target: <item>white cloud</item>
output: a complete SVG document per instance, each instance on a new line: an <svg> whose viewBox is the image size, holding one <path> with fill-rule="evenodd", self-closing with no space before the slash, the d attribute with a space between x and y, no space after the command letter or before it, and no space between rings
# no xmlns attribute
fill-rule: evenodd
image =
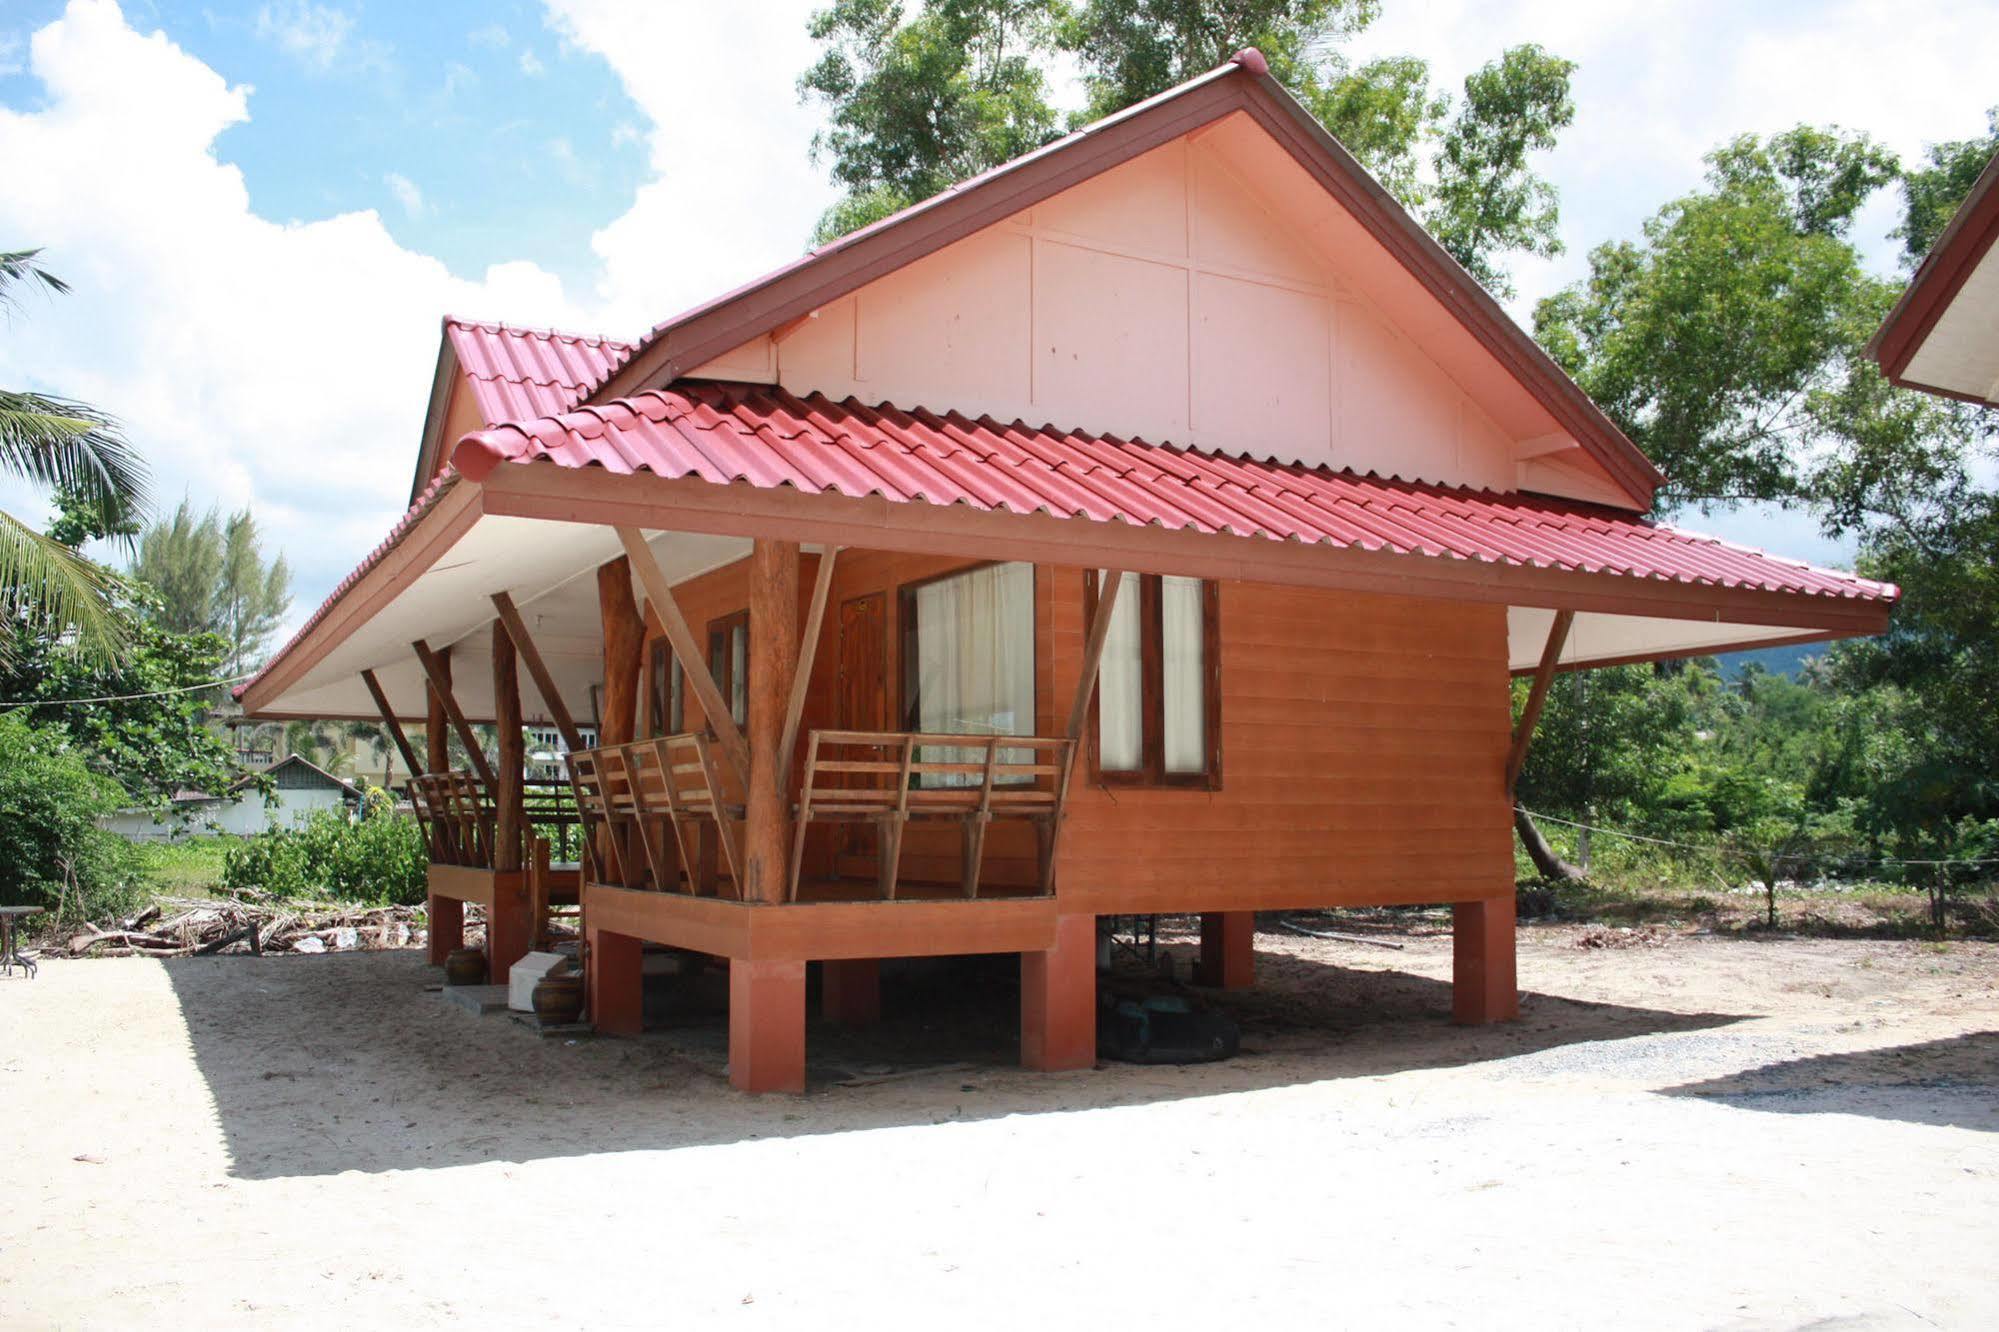
<svg viewBox="0 0 1999 1332"><path fill-rule="evenodd" d="M423 216L426 210L426 203L420 188L407 177L395 172L389 172L384 177L384 182L409 217L413 219Z"/></svg>
<svg viewBox="0 0 1999 1332"><path fill-rule="evenodd" d="M529 77L539 77L545 72L545 68L539 57L530 49L523 48L519 56L519 67L522 73Z"/></svg>
<svg viewBox="0 0 1999 1332"><path fill-rule="evenodd" d="M279 3L262 5L256 16L256 33L260 39L270 41L311 69L321 72L331 70L347 48L353 25L353 16L334 7L314 4L306 0L283 0Z"/></svg>
<svg viewBox="0 0 1999 1332"><path fill-rule="evenodd" d="M0 77L10 76L21 72L25 67L21 58L23 46L22 39L16 34L0 34Z"/></svg>
<svg viewBox="0 0 1999 1332"><path fill-rule="evenodd" d="M161 497L252 504L300 573L300 616L382 536L405 500L444 312L559 325L595 323L566 299L556 278L531 262L495 266L475 281L454 277L439 260L399 247L372 210L283 225L253 212L240 170L216 159L215 138L251 115L250 97L163 36L133 31L111 0L73 0L64 16L33 35L30 60L44 91L34 110L0 109L0 160L35 189L0 191L0 235L46 246L46 263L74 285L70 296L32 303L0 337L0 384L32 386L76 396L115 412L152 465ZM21 513L41 513L40 501L16 491L0 498Z"/></svg>
<svg viewBox="0 0 1999 1332"><path fill-rule="evenodd" d="M649 122L650 172L629 211L595 234L592 244L604 267L598 293L614 328L646 327L800 254L808 242L812 225L836 193L805 157L819 113L798 103L794 79L816 54L804 26L818 0L735 6L694 3L655 4L640 0L546 0L553 25L565 43L605 58Z"/></svg>

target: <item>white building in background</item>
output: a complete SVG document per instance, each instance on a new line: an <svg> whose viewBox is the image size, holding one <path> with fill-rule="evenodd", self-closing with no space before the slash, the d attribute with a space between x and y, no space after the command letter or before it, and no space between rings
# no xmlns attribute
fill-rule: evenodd
<svg viewBox="0 0 1999 1332"><path fill-rule="evenodd" d="M274 828L289 827L322 810L357 811L362 795L359 787L329 773L299 755L291 755L260 775L269 778L275 787L268 799L257 787L257 776L246 776L221 796L189 791L177 794L164 814L147 809L123 810L98 820L101 827L135 841L163 840L214 833L247 836Z"/></svg>

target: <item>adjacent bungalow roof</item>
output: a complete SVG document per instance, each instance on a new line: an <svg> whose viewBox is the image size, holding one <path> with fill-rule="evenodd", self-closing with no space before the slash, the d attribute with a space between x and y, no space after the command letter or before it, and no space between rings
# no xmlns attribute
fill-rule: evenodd
<svg viewBox="0 0 1999 1332"><path fill-rule="evenodd" d="M1999 154L1981 174L1867 348L1892 383L1982 405L1999 404L1999 257L1992 256L1994 241L1999 238Z"/></svg>
<svg viewBox="0 0 1999 1332"><path fill-rule="evenodd" d="M452 466L470 481L484 482L501 466L535 465L697 478L711 483L1014 512L1456 559L1844 599L1893 600L1893 586L1783 558L1580 501L1467 489L1206 453L1109 436L845 402L763 386L687 382L666 390L474 433L457 445Z"/></svg>

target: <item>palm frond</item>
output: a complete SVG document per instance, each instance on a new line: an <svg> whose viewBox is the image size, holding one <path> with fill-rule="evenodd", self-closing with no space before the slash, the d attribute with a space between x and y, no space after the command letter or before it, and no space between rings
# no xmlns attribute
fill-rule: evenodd
<svg viewBox="0 0 1999 1332"><path fill-rule="evenodd" d="M100 507L109 516L135 515L146 506L150 486L147 468L108 415L88 405L44 394L0 390L0 469L49 488L66 490Z"/></svg>
<svg viewBox="0 0 1999 1332"><path fill-rule="evenodd" d="M11 307L16 303L15 287L28 282L38 283L53 294L66 294L70 288L64 281L34 262L41 252L40 248L19 251L0 251L0 307Z"/></svg>
<svg viewBox="0 0 1999 1332"><path fill-rule="evenodd" d="M11 656L14 632L49 632L72 637L80 651L115 660L128 646L128 634L109 597L117 576L6 512L0 510L0 611L9 632L0 633L0 662Z"/></svg>

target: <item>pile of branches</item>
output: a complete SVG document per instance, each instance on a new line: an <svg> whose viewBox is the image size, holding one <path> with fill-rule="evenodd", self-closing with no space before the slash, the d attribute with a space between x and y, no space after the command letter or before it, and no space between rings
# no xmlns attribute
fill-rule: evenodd
<svg viewBox="0 0 1999 1332"><path fill-rule="evenodd" d="M424 941L420 908L405 906L364 907L341 903L280 900L250 889L236 895L206 899L162 898L130 918L104 926L91 925L66 942L70 956L145 956L168 957L216 954L224 951L312 953L405 947Z"/></svg>

